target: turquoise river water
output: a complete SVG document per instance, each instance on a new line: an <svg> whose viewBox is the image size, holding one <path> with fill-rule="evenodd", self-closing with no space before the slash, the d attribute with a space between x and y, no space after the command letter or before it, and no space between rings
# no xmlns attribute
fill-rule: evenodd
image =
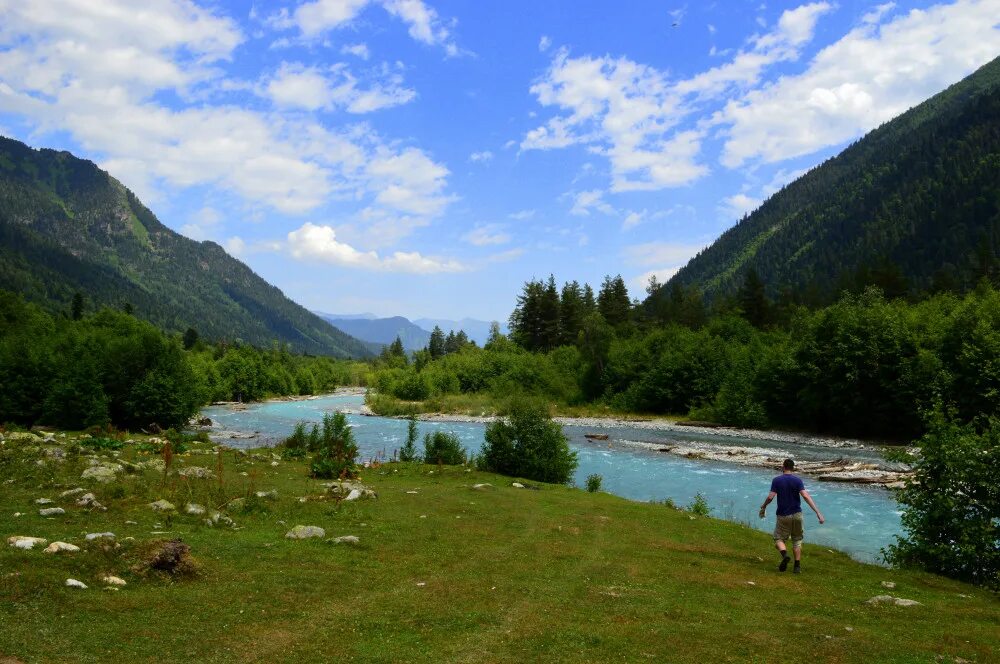
<svg viewBox="0 0 1000 664"><path fill-rule="evenodd" d="M661 443L693 441L787 450L795 458L829 458L846 454L856 458L875 455L871 450L836 450L764 439L754 440L681 432L623 428L603 429L592 427L565 426L564 431L580 462L574 481L582 487L588 474L601 474L603 490L637 501L658 501L670 498L679 505L689 504L697 493L705 495L714 516L742 522L767 532L773 527L773 504L765 521L756 517L775 471L684 457L629 446L621 441ZM805 476L806 485L827 520L821 526L806 505L806 543L841 549L859 560L878 563L881 549L900 533L900 509L888 490L869 486L818 482ZM239 448L273 445L289 434L297 421L318 422L324 413L339 409L358 410L362 404L362 396L326 396L310 400L254 404L238 411L222 405L205 408L203 414L212 419L218 432L211 434L214 439ZM406 420L348 414L363 460L384 451L390 458L406 438ZM419 422L420 433L441 429L455 433L471 453L477 452L483 443L484 425L477 423ZM586 440L584 433L609 433L610 441ZM226 432L254 433L258 436L248 439L227 437Z"/></svg>

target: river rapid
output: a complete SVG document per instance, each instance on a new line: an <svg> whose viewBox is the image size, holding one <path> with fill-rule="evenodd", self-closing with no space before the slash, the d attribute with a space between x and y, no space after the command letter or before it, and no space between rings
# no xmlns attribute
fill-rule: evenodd
<svg viewBox="0 0 1000 664"><path fill-rule="evenodd" d="M580 459L574 482L582 487L588 475L599 474L603 477L602 490L636 501L672 500L679 505L688 505L699 492L706 498L714 516L741 522L767 532L773 527L774 506L770 506L768 519L760 520L756 514L777 471L714 460L688 458L657 451L658 446L692 444L762 448L800 460L830 459L830 447L756 432L752 439L738 436L621 426L603 428L589 425L566 425L563 430ZM326 412L345 410L364 460L383 453L390 458L406 439L406 420L359 414L364 396L350 394L324 396L301 401L276 401L240 406L218 405L205 408L201 414L214 422L209 434L217 442L241 448L273 446L289 434L297 421L318 422ZM821 482L805 476L806 485L827 520L822 526L805 504L806 544L839 549L864 562L880 562L880 549L891 543L901 531L899 506L890 492L881 487ZM471 454L479 451L483 443L485 424L478 422L454 422L437 420L419 422L420 435L437 429L455 433ZM836 450L836 455L864 461L878 459L876 450L850 448ZM607 434L608 440L589 440L584 434Z"/></svg>

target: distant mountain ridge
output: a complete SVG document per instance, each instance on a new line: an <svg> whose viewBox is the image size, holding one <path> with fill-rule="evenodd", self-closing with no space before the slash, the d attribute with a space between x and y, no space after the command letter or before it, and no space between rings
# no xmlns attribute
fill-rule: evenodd
<svg viewBox="0 0 1000 664"><path fill-rule="evenodd" d="M489 337L489 333L492 322L468 318L459 320L420 318L412 322L424 329L431 330L436 326L440 327L446 335L451 331L456 332L465 331L471 341L475 341L480 346L484 345ZM508 331L505 323L500 323L501 332L505 335Z"/></svg>
<svg viewBox="0 0 1000 664"><path fill-rule="evenodd" d="M418 350L427 346L431 333L414 324L404 317L399 316L387 318L342 318L335 315L325 314L318 314L323 318L342 331L358 339L377 345L389 345L399 336L406 350Z"/></svg>
<svg viewBox="0 0 1000 664"><path fill-rule="evenodd" d="M785 289L829 299L851 284L886 282L905 293L970 289L983 276L997 279L1000 244L1000 57L954 85L866 135L837 156L821 164L776 193L689 262L647 302L670 297L674 285L700 288L709 299L736 291L750 269L755 270L773 297Z"/></svg>
<svg viewBox="0 0 1000 664"><path fill-rule="evenodd" d="M132 307L135 314L170 332L181 332L192 326L202 337L215 340L238 340L264 347L275 341L286 343L295 351L339 357L364 357L371 354L367 347L295 303L213 242L195 242L167 228L124 185L94 164L65 152L44 149L36 150L12 139L0 137L0 288L16 292L54 312L66 312L75 292L82 292L92 306Z"/></svg>

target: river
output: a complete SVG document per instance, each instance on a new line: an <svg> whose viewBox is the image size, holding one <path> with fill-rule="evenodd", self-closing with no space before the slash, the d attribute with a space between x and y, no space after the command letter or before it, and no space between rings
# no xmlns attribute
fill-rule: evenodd
<svg viewBox="0 0 1000 664"><path fill-rule="evenodd" d="M565 426L564 431L580 460L574 483L583 487L588 474L602 475L602 490L634 500L647 501L673 500L678 505L688 505L699 492L704 495L715 517L738 521L768 532L773 525L774 506L770 506L768 519L757 519L757 511L766 494L775 471L701 459L690 459L638 447L633 442L670 444L688 442L713 443L782 449L795 458L829 458L832 450L771 439L748 439L620 427L604 430L592 427ZM808 488L827 520L820 526L806 505L806 543L839 549L864 562L879 562L881 548L892 542L901 531L900 509L890 492L880 487L820 482L804 477ZM273 445L289 434L297 421L318 422L324 413L339 409L358 410L364 398L356 395L335 395L300 401L279 401L254 404L239 410L224 406L210 406L202 412L216 424L212 439L237 447L256 447ZM389 457L404 442L408 423L404 420L348 414L363 460L384 451ZM470 452L477 452L482 446L485 425L479 423L419 422L420 435L437 429L454 432ZM871 458L873 450L837 450L835 454ZM584 433L608 433L609 441L586 440ZM255 438L235 438L226 432L257 433Z"/></svg>

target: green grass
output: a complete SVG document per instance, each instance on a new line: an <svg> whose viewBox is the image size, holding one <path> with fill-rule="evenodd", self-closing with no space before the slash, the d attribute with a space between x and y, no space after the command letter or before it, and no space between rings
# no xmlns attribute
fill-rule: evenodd
<svg viewBox="0 0 1000 664"><path fill-rule="evenodd" d="M503 413L509 405L509 398L499 398L487 393L474 393L450 394L431 397L423 401L404 401L392 396L369 392L365 402L375 414L391 417L408 415L412 413L434 413L476 416L491 416ZM598 403L571 405L556 403L549 403L549 415L555 417L598 417L631 420L665 419L670 420L684 419L680 416L634 413L615 409L606 404Z"/></svg>
<svg viewBox="0 0 1000 664"><path fill-rule="evenodd" d="M9 442L0 451L0 655L27 662L314 661L496 661L817 662L935 662L938 655L986 663L1000 657L1000 603L995 595L935 576L860 564L839 553L806 545L803 575L779 574L769 537L751 529L658 505L632 502L606 494L548 485L535 490L511 488L511 479L452 467L392 464L362 472L362 481L378 490L378 500L337 504L331 500L297 501L323 492L319 482L306 478L305 464L225 454L224 481L169 479L149 470L94 489L109 511L91 513L62 500L67 515L44 520L33 501L76 486L83 460L36 466L37 454ZM159 537L183 537L203 570L192 580L145 578L128 571L136 546ZM206 527L197 517L180 516L167 523L144 505L162 496L180 507L187 498L217 505L251 490L277 489L280 499L230 514L240 529ZM19 533L82 544L84 532L114 531L124 546L118 551L52 555L8 548L5 537ZM284 533L296 524L322 526L330 537L352 534L361 538L360 546L285 540ZM863 601L884 592L922 602L918 607L870 607ZM215 466L217 461L197 443L177 464ZM129 581L120 592L102 592L96 576L113 572ZM63 587L68 576L88 583L88 591ZM129 445L122 458L143 458ZM481 481L495 487L484 491L470 488ZM891 579L898 587L888 592L880 584Z"/></svg>

